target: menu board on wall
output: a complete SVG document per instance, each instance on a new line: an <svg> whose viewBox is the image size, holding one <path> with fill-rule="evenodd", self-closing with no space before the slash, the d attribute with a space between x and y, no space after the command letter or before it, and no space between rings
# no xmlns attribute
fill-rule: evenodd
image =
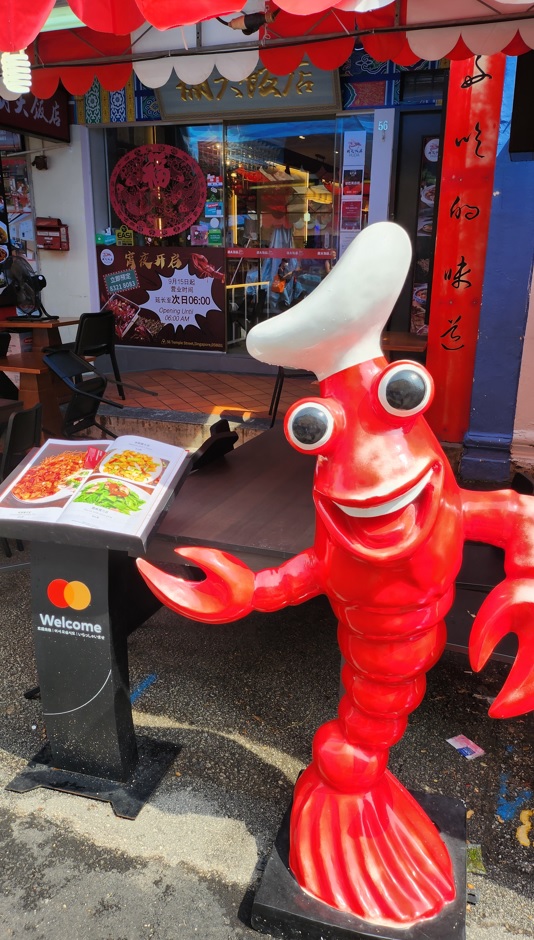
<svg viewBox="0 0 534 940"><path fill-rule="evenodd" d="M341 186L341 196L339 242L339 255L341 255L362 228L362 217L366 138L366 131L347 131L343 136L343 156Z"/></svg>
<svg viewBox="0 0 534 940"><path fill-rule="evenodd" d="M2 158L2 170L5 195L5 206L11 246L20 249L30 261L35 259L36 251L33 208L27 160L25 156L13 154Z"/></svg>
<svg viewBox="0 0 534 940"><path fill-rule="evenodd" d="M9 254L9 233L4 184L3 175L3 171L0 175L0 264L8 258ZM0 289L6 285L8 279L0 268ZM2 163L0 159L0 170L2 170Z"/></svg>
<svg viewBox="0 0 534 940"><path fill-rule="evenodd" d="M225 302L224 249L211 247L191 248L120 246L97 246L97 256L101 305L114 311L116 340L118 344L127 345L222 351L225 347Z"/></svg>
<svg viewBox="0 0 534 940"><path fill-rule="evenodd" d="M415 243L410 326L410 332L424 335L428 334L428 322L429 298L434 245L434 236L435 202L440 141L438 137L423 137L419 184L419 196L416 239Z"/></svg>

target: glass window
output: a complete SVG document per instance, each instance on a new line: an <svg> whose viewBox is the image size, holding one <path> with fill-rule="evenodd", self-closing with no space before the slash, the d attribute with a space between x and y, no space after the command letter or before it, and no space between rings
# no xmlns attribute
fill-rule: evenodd
<svg viewBox="0 0 534 940"><path fill-rule="evenodd" d="M135 222L130 225L134 232L134 243L139 246L155 245L165 247L211 245L224 245L222 125L202 125L193 127L164 125L147 127L127 127L111 128L106 130L108 173L110 179L118 162L135 148L164 144L185 152L195 161L206 181L206 202L195 222L180 232L159 237L135 230ZM110 221L112 229L117 229L124 224L110 205ZM144 220L147 208L141 200L138 209L140 223ZM154 193L155 187L141 185L137 191L143 190L146 198L151 188ZM164 192L163 199L168 200L170 193ZM175 210L180 211L180 205L177 201Z"/></svg>
<svg viewBox="0 0 534 940"><path fill-rule="evenodd" d="M230 292L230 344L240 342L251 325L291 306L312 290L327 273L335 250L335 234L333 226L333 193L335 173L335 120L330 120L227 125L225 140L227 287Z"/></svg>
<svg viewBox="0 0 534 940"><path fill-rule="evenodd" d="M374 112L359 112L338 118L336 130L336 155L338 170L335 192L336 198L335 203L336 207L335 222L337 237L338 258L358 233L367 226L371 177L371 165L373 141Z"/></svg>

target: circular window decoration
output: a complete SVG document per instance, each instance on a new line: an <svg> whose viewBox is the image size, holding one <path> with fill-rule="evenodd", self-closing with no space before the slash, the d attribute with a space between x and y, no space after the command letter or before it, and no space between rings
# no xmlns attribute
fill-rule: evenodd
<svg viewBox="0 0 534 940"><path fill-rule="evenodd" d="M189 154L173 146L156 144L138 147L126 154L116 165L110 178L110 198L114 210L121 221L134 231L150 237L166 237L181 233L191 226L201 215L206 201L206 181L200 166Z"/></svg>

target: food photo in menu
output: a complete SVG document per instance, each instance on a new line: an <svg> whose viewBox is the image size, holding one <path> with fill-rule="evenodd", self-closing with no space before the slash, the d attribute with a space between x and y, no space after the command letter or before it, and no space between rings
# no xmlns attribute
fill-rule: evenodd
<svg viewBox="0 0 534 940"><path fill-rule="evenodd" d="M3 181L3 177L0 177L0 289L4 287L7 282L7 278L1 266L8 258L10 253L9 248L9 235L8 222Z"/></svg>
<svg viewBox="0 0 534 940"><path fill-rule="evenodd" d="M342 196L353 196L361 195L363 192L363 168L357 169L344 169L343 174L343 187Z"/></svg>
<svg viewBox="0 0 534 940"><path fill-rule="evenodd" d="M111 441L72 441L48 440L0 497L0 518L40 521L135 534L167 494L169 481L175 477L176 471L188 458L185 449L128 434Z"/></svg>
<svg viewBox="0 0 534 940"><path fill-rule="evenodd" d="M342 198L341 215L341 230L346 231L359 232L361 229L362 207L362 198L350 198Z"/></svg>
<svg viewBox="0 0 534 940"><path fill-rule="evenodd" d="M430 287L430 279L434 247L434 224L436 207L437 174L440 140L436 137L423 138L419 183L419 197L414 258L414 268L410 324L410 331L422 335L428 334L428 306Z"/></svg>

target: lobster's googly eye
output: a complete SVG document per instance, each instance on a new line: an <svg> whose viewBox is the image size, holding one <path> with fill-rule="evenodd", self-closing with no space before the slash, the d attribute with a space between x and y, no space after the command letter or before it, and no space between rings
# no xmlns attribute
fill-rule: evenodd
<svg viewBox="0 0 534 940"><path fill-rule="evenodd" d="M378 398L382 406L389 414L402 417L408 417L420 413L427 407L433 392L432 380L426 370L416 364L402 363L388 370L381 379L378 386Z"/></svg>
<svg viewBox="0 0 534 940"><path fill-rule="evenodd" d="M331 436L334 426L334 420L330 411L320 403L310 402L299 405L290 417L287 425L287 429L290 440L299 448L313 450L325 444Z"/></svg>

